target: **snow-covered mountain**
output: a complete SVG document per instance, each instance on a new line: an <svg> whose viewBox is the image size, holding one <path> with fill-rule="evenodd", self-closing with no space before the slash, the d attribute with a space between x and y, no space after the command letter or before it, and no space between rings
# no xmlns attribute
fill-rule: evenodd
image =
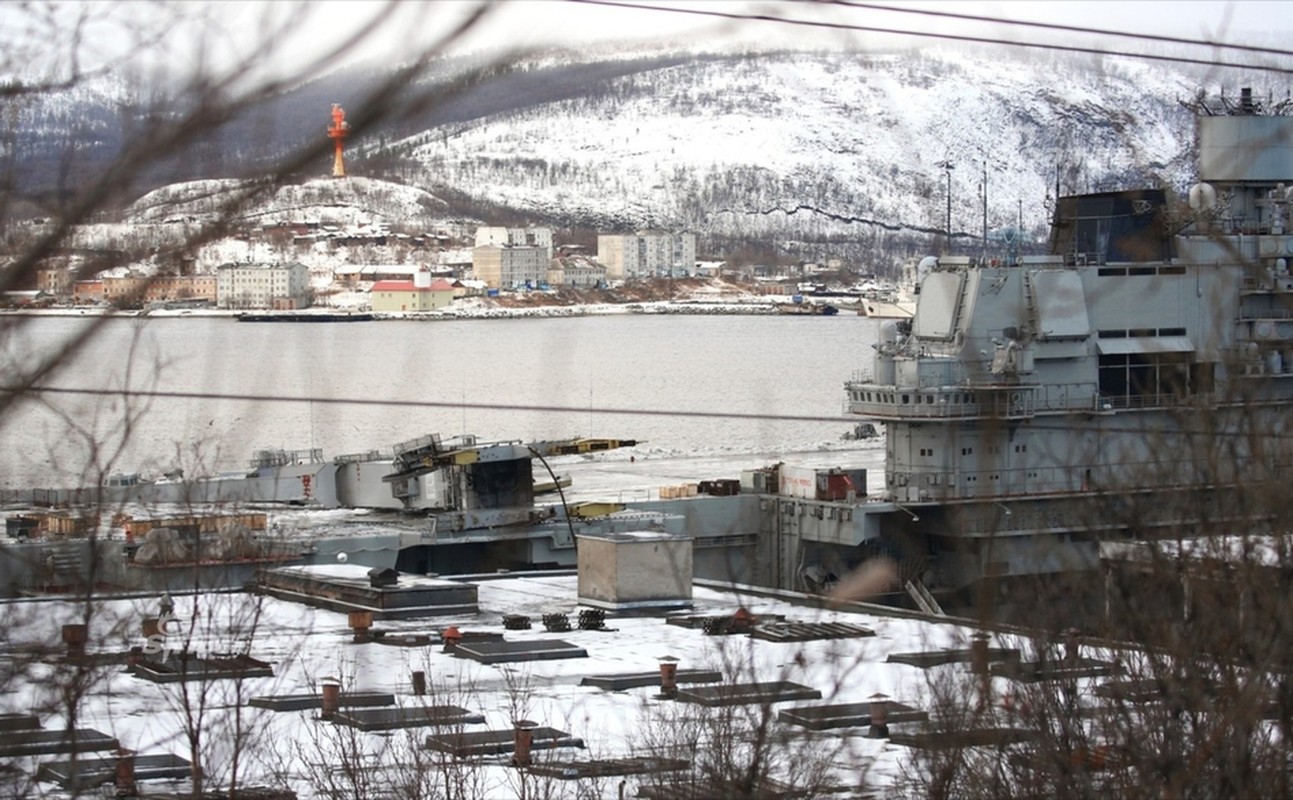
<svg viewBox="0 0 1293 800"><path fill-rule="evenodd" d="M1180 189L1192 181L1192 118L1179 101L1220 86L1217 76L1160 63L1106 59L1094 61L1054 52L1017 57L1000 49L973 52L948 50L866 55L836 52L708 53L602 58L586 54L552 54L502 71L449 102L383 127L356 130L348 145L351 180L299 182L268 195L244 214L249 222L292 218L306 208L350 209L394 226L406 215L617 230L661 228L697 231L705 254L721 255L737 243L761 242L814 259L834 254L883 267L928 248L944 229L950 188L952 228L964 248L975 245L984 225L984 178L989 231L1021 226L1032 241L1045 238L1048 198L1059 181L1063 193L1157 183ZM279 123L263 154L245 144L214 173L210 161L175 158L197 182L166 187L140 199L127 211L127 220L152 221L201 216L212 211L211 198L232 187L212 180L255 173L258 163L298 141L321 135L327 111L319 98L352 90L359 83L341 72L273 99L273 111L249 111L245 118L272 116ZM58 142L58 116L36 108L28 119L40 120L39 141ZM1270 90L1261 81L1226 75L1226 90L1251 84L1260 97ZM248 141L235 130L222 130L217 139ZM97 151L83 147L78 157L89 162ZM103 102L120 102L117 88ZM389 179L407 185L392 193Z"/></svg>
<svg viewBox="0 0 1293 800"><path fill-rule="evenodd" d="M953 231L978 236L983 225L981 187L986 169L989 229L1015 226L1019 218L1034 237L1045 235L1045 197L1054 190L1058 167L1065 192L1151 181L1189 182L1192 130L1191 116L1176 101L1194 95L1198 81L1137 62L1103 63L1095 70L1063 57L988 60L949 51L915 55L862 56L839 53L791 53L709 57L616 79L594 94L430 130L389 146L419 162L439 180L539 217L604 228L685 228L720 237L823 241L838 238L862 242L944 230L949 174L939 165L949 161Z"/></svg>

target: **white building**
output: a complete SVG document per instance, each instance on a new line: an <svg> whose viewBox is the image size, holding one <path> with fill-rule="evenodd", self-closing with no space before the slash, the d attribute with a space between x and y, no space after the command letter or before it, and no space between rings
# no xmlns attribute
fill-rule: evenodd
<svg viewBox="0 0 1293 800"><path fill-rule="evenodd" d="M635 234L619 235L599 235L597 260L606 266L608 279L666 276L689 276L694 272L696 255L696 236L691 233L667 233L642 231Z"/></svg>
<svg viewBox="0 0 1293 800"><path fill-rule="evenodd" d="M548 283L554 288L560 286L580 288L589 288L604 284L607 278L607 271L605 267L589 257L581 255L571 255L555 258L547 272Z"/></svg>
<svg viewBox="0 0 1293 800"><path fill-rule="evenodd" d="M548 259L552 259L553 249L553 234L551 229L545 228L512 228L496 227L478 227L476 231L475 246L480 247L490 245L521 247L538 247L544 249Z"/></svg>
<svg viewBox="0 0 1293 800"><path fill-rule="evenodd" d="M473 269L476 278L483 281L491 288L509 288L533 286L546 281L548 268L551 262L549 251L537 246L511 246L485 245L473 248Z"/></svg>
<svg viewBox="0 0 1293 800"><path fill-rule="evenodd" d="M412 281L398 280L385 280L376 282L371 289L371 309L376 312L417 312L430 311L451 305L455 297L454 287L449 281L442 279L433 279L430 271L425 268L415 274Z"/></svg>
<svg viewBox="0 0 1293 800"><path fill-rule="evenodd" d="M216 302L220 308L264 309L292 309L309 307L311 297L308 267L298 262L292 262L287 264L224 264L217 269Z"/></svg>

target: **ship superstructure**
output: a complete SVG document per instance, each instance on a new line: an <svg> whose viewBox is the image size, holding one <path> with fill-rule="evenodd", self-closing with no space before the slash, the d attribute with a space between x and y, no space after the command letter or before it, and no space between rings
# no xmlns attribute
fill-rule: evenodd
<svg viewBox="0 0 1293 800"><path fill-rule="evenodd" d="M1185 202L1174 202L1163 188L1059 197L1048 255L1018 257L1008 264L989 257L946 256L923 259L915 318L883 324L872 371L846 382L848 411L885 423L887 509L879 509L873 537L907 563L927 564L918 577L946 586L967 584L984 576L1038 574L1094 565L1098 539L1150 535L1187 525L1252 523L1252 510L1227 501L1229 487L1266 479L1288 463L1281 445L1293 399L1293 240L1289 218L1293 181L1293 120L1282 106L1262 105L1246 89L1239 103L1196 103L1200 173ZM1137 506L1134 524L1116 510Z"/></svg>

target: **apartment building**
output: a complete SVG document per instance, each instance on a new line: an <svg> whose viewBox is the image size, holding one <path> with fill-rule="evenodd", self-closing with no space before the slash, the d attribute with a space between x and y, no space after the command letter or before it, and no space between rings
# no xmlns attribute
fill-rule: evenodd
<svg viewBox="0 0 1293 800"><path fill-rule="evenodd" d="M551 259L544 248L536 246L501 246L492 244L473 248L473 270L477 279L483 281L491 288L512 288L536 285L546 280Z"/></svg>
<svg viewBox="0 0 1293 800"><path fill-rule="evenodd" d="M216 297L218 306L222 308L261 309L292 309L309 307L311 298L308 268L297 261L286 264L225 264L217 269Z"/></svg>
<svg viewBox="0 0 1293 800"><path fill-rule="evenodd" d="M599 235L597 260L607 268L607 278L615 280L643 277L672 276L689 276L694 272L696 260L696 236L691 233L671 233L645 231L632 234Z"/></svg>
<svg viewBox="0 0 1293 800"><path fill-rule="evenodd" d="M479 247L491 245L519 247L538 247L544 250L548 259L553 257L553 231L548 228L513 228L494 226L483 226L476 229L475 246Z"/></svg>

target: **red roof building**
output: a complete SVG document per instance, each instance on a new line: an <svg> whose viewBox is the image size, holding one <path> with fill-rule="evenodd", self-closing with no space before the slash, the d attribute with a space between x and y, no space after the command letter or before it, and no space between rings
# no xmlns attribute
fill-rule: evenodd
<svg viewBox="0 0 1293 800"><path fill-rule="evenodd" d="M429 272L418 272L412 281L392 280L385 280L374 283L371 292L371 307L374 312L413 312L430 311L450 305L454 298L454 289L451 283L443 279L431 280Z"/></svg>

